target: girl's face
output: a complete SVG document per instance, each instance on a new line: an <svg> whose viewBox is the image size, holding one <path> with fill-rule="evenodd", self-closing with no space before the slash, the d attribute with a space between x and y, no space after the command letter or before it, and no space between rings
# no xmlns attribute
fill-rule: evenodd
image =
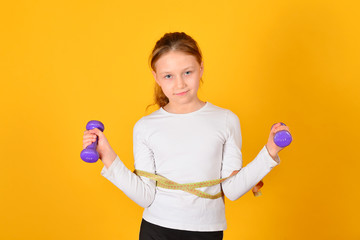
<svg viewBox="0 0 360 240"><path fill-rule="evenodd" d="M199 64L194 56L178 51L170 51L159 58L155 65L156 72L152 71L155 80L162 89L164 93L168 98L170 103L174 104L178 104L193 103L199 100L197 96L197 92L199 87L200 79L203 73L203 61L200 66Z"/></svg>

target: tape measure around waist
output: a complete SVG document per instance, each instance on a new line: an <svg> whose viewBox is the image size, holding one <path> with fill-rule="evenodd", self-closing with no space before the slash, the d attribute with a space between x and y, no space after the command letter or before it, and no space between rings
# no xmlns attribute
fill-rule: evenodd
<svg viewBox="0 0 360 240"><path fill-rule="evenodd" d="M133 172L139 176L143 176L156 181L157 186L163 188L176 190L180 190L191 193L202 198L215 199L216 199L223 196L223 192L221 191L218 193L214 195L198 190L197 188L214 186L215 185L219 184L238 173L239 171L240 170L233 171L230 176L221 179L217 179L200 182L181 184L177 183L166 178L162 176L151 173L148 172L135 169Z"/></svg>

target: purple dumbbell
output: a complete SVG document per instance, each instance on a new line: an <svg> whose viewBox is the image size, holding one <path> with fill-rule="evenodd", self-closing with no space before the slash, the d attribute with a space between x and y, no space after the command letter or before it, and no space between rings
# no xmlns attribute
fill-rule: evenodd
<svg viewBox="0 0 360 240"><path fill-rule="evenodd" d="M82 160L89 163L93 163L99 160L99 155L97 151L96 151L98 140L96 137L96 141L91 144L81 151L81 152L80 156ZM92 120L87 123L86 128L87 130L91 130L92 129L97 128L103 132L104 130L104 126L100 121Z"/></svg>
<svg viewBox="0 0 360 240"><path fill-rule="evenodd" d="M288 131L284 130L277 132L274 137L274 141L277 146L281 147L285 147L289 145L292 141L292 137L290 133ZM280 125L287 126L284 123L280 122L282 124ZM274 123L271 128L275 125Z"/></svg>

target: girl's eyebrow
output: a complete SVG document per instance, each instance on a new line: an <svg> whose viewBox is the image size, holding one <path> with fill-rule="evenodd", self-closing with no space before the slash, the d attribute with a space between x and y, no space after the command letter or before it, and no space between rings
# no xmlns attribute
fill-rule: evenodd
<svg viewBox="0 0 360 240"><path fill-rule="evenodd" d="M170 73L172 72L165 71L160 73L161 74L165 74ZM192 65L190 66L189 66L183 69L184 70L186 70L193 67Z"/></svg>

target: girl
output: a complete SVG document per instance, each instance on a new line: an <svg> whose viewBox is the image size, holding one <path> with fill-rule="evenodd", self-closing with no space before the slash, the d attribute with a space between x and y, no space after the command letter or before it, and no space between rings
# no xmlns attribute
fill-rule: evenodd
<svg viewBox="0 0 360 240"><path fill-rule="evenodd" d="M155 82L155 100L160 109L138 120L133 128L134 172L127 169L108 142L103 132L96 128L85 132L82 140L84 149L98 138L97 150L104 165L101 174L115 185L134 201L145 209L140 229L140 240L161 239L223 239L223 232L227 227L225 216L224 195L231 200L236 200L255 186L261 187L261 180L272 168L280 163L278 152L282 149L275 145L273 139L275 132L290 129L278 123L271 129L267 144L260 151L254 160L245 167L242 167L242 139L239 119L235 113L198 98L197 93L202 77L204 69L201 52L195 40L183 32L166 33L156 44L150 56L150 62Z"/></svg>

